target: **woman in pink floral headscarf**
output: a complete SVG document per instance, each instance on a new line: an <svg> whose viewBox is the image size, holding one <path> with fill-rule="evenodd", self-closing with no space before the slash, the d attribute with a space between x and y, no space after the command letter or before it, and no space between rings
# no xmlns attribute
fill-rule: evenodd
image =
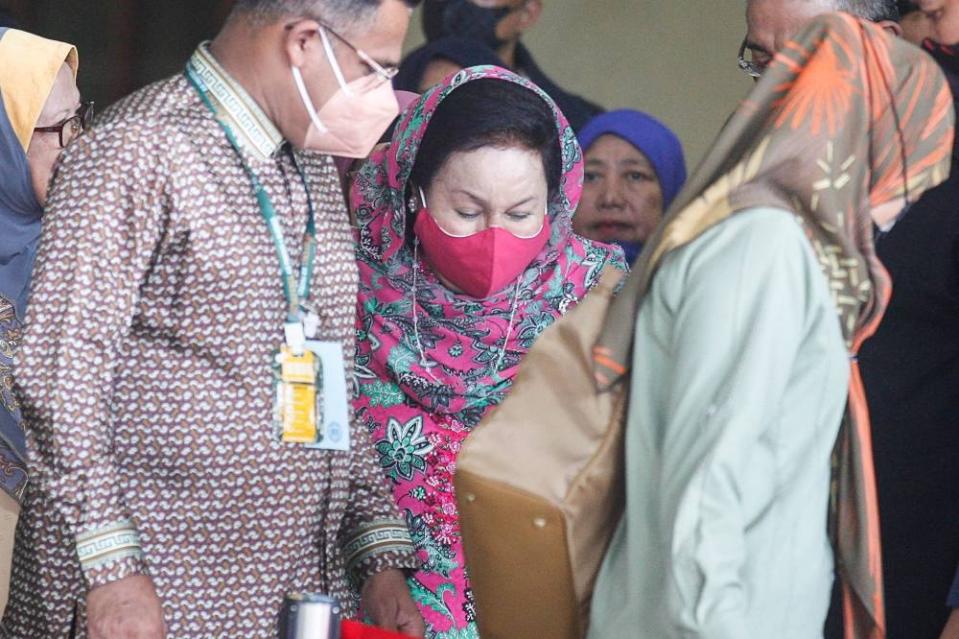
<svg viewBox="0 0 959 639"><path fill-rule="evenodd" d="M497 67L477 67L458 72L406 110L390 145L361 168L352 186L351 203L358 225L360 280L357 413L371 432L384 470L417 544L424 567L409 578L411 590L427 623L429 639L470 639L479 637L461 542L452 482L458 450L469 431L507 394L520 361L539 334L584 297L607 267L625 268L620 250L585 240L572 232L572 218L582 190L583 160L574 133L551 99L527 80Z"/></svg>

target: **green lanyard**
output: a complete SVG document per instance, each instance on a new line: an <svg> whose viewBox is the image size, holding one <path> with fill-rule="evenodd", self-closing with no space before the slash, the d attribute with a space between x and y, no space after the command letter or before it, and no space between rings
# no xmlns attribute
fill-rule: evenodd
<svg viewBox="0 0 959 639"><path fill-rule="evenodd" d="M243 155L236 137L229 125L219 118L216 109L209 97L209 92L204 82L192 65L188 64L186 70L186 76L198 93L201 99L214 115L240 160L242 165L250 180L263 218L271 235L279 260L284 294L288 303L287 316L287 323L299 323L302 318L301 307L309 298L317 246L315 211L306 177L295 156L290 155L303 184L308 204L308 217L304 241L303 256L298 278L293 271L291 259L284 238L281 224L271 200L255 172L250 168Z"/></svg>

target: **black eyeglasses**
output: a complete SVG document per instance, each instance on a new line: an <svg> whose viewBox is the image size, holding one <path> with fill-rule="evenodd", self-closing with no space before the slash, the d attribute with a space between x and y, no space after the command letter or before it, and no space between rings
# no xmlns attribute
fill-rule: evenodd
<svg viewBox="0 0 959 639"><path fill-rule="evenodd" d="M381 83L391 81L399 72L398 67L390 66L385 67L380 64L364 51L353 44L326 23L323 19L314 16L309 18L320 24L319 35L327 52L327 55L331 57L331 61L335 61L335 56L330 43L328 33L351 50L370 70L372 75L376 75ZM334 71L342 84L346 84L346 80L338 66L334 66ZM287 24L286 29L292 29L295 24Z"/></svg>
<svg viewBox="0 0 959 639"><path fill-rule="evenodd" d="M320 21L321 27L321 38L325 31L331 34L355 53L359 59L371 69L372 73L377 75L382 82L389 82L399 73L399 69L393 66L385 67L374 60L371 56L361 49L357 47L326 24ZM331 56L333 51L330 51Z"/></svg>
<svg viewBox="0 0 959 639"><path fill-rule="evenodd" d="M60 148L65 148L84 132L88 130L92 126L94 115L94 104L91 100L82 104L75 114L65 119L56 125L44 127L36 127L33 131L43 133L57 133L59 137Z"/></svg>
<svg viewBox="0 0 959 639"><path fill-rule="evenodd" d="M745 38L740 47L738 55L738 65L741 70L753 78L756 79L760 78L772 59L766 54L760 54L757 59L757 53L748 48L748 44Z"/></svg>

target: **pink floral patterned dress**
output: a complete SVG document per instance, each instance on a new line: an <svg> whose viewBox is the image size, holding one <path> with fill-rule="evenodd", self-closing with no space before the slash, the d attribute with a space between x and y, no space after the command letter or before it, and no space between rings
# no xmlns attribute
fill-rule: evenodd
<svg viewBox="0 0 959 639"><path fill-rule="evenodd" d="M527 80L497 67L477 67L459 72L406 109L389 147L373 156L359 171L351 192L351 205L358 221L358 254L360 274L356 412L371 432L382 469L391 482L395 499L405 516L423 565L408 581L426 622L428 639L477 639L476 617L460 535L453 482L458 452L471 429L506 395L520 361L539 334L586 295L608 264L626 269L619 249L591 242L572 234L572 217L581 192L584 159L573 132L551 99ZM414 255L405 243L407 185L420 143L432 117L446 96L463 84L482 78L517 83L538 94L554 110L563 156L562 188L550 204L551 240L515 285L486 300L478 300L454 293L444 287L422 261L414 264ZM515 296L516 312L510 329ZM414 267L418 269L414 292Z"/></svg>

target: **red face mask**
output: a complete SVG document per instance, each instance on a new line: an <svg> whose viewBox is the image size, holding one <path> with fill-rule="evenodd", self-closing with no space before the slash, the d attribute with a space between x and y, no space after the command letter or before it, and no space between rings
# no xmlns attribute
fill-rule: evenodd
<svg viewBox="0 0 959 639"><path fill-rule="evenodd" d="M504 289L525 271L546 245L550 236L550 226L547 216L540 231L535 235L528 238L519 237L502 228L494 227L466 236L455 236L444 231L425 207L419 211L413 230L422 246L425 260L430 267L467 295L480 299L484 299Z"/></svg>

